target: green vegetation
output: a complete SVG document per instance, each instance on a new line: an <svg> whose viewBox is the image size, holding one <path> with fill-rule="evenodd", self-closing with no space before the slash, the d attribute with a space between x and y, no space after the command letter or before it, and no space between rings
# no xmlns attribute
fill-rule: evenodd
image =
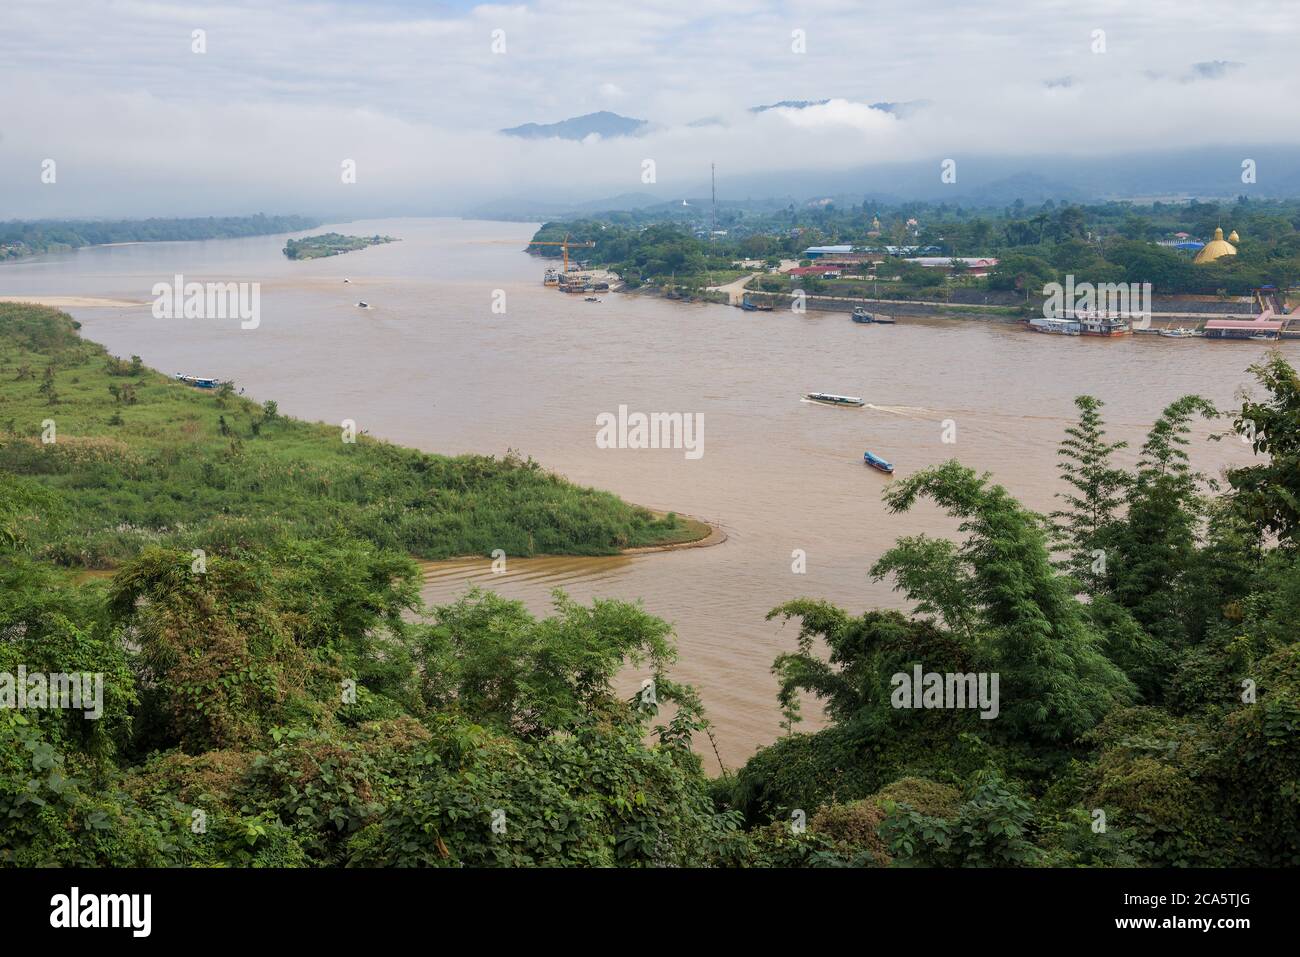
<svg viewBox="0 0 1300 957"><path fill-rule="evenodd" d="M1253 370L1263 394L1244 399L1227 435L1254 443L1261 463L1229 471L1216 491L1196 472L1188 441L1193 418L1219 414L1196 395L1172 402L1152 426L1135 469L1116 466L1100 402L1086 395L1061 447L1062 504L1050 519L1027 510L1005 489L953 460L890 484L885 502L900 515L928 501L959 522L959 541L905 536L869 570L908 597L913 613L873 610L857 616L812 597L784 602L770 616L800 623L793 648L774 663L786 733L736 772L709 780L691 743L710 729L698 695L668 675L675 656L670 627L635 603L573 601L557 592L548 618L488 592L472 591L450 605L422 608L411 551L445 555L487 547L482 533L609 551L620 537L670 533L614 498L569 486L520 461L426 456L366 439L345 447L332 428L297 423L226 392L197 393L82 341L65 315L33 306L0 306L0 416L11 418L0 453L0 671L102 673L102 716L92 721L76 710L0 707L0 863L21 866L1081 866L1294 865L1300 862L1300 514L1295 507L1295 449L1300 446L1300 379L1278 353ZM1000 675L1000 708L896 708L893 676L919 665L927 672ZM814 734L797 731L801 694L823 702L831 724ZM63 566L111 562L115 574L78 581ZM619 673L649 682L627 700L611 691ZM58 441L45 446L31 430L53 418Z"/></svg>
<svg viewBox="0 0 1300 957"><path fill-rule="evenodd" d="M603 219L546 223L533 238L595 241L595 248L583 251L591 262L619 271L633 285L670 279L691 289L704 284L700 276L723 275L738 260L760 260L773 267L782 260L799 260L809 246L845 244L886 257L878 268L863 264L841 280L779 276L764 277L766 291L787 292L796 286L811 294L867 297L865 277L879 278L879 297L947 302L958 289L969 294L964 302L979 302L978 293L1017 294L1038 307L1042 285L1074 275L1076 283L1151 282L1156 294L1247 295L1264 284L1286 289L1300 280L1300 201L1252 200L1242 197L1232 204L1198 202L1137 204L1124 202L1082 205L1047 203L1032 208L1020 201L999 210L917 202L888 207L868 200L843 206L819 203L774 210L767 204L730 204L718 213L718 224L727 234L711 236L695 208L607 214ZM1241 233L1238 255L1198 266L1192 263L1194 251L1158 245L1182 231L1205 242L1218 226ZM905 255L998 257L1001 263L985 278L925 268L901 261ZM535 247L543 255L559 255L555 247Z"/></svg>
<svg viewBox="0 0 1300 957"><path fill-rule="evenodd" d="M314 228L320 224L320 220L299 216L256 216L215 218L123 220L113 221L70 220L0 223L0 260L11 259L42 253L110 243L176 241L245 237L299 231Z"/></svg>
<svg viewBox="0 0 1300 957"><path fill-rule="evenodd" d="M892 510L905 513L924 497L961 522L961 544L921 536L901 539L871 570L876 578L890 577L915 606L913 616L875 610L858 617L812 598L787 602L771 615L800 621L796 651L776 659L788 735L757 753L737 775L713 784L720 807L741 812L750 828L816 809L808 834L815 840L851 832L856 850L903 866L1207 866L1296 865L1300 858L1300 553L1295 549L1294 466L1286 457L1300 433L1300 392L1295 371L1277 353L1253 370L1266 395L1244 401L1230 435L1252 438L1270 461L1227 472L1227 491L1213 499L1186 452L1191 417L1217 415L1203 399L1190 395L1171 404L1152 427L1135 470L1115 467L1099 400L1079 397L1080 420L1062 443L1063 506L1049 521L1025 510L1004 489L953 461L892 484L885 497ZM917 666L939 673L998 673L1002 711L994 721L974 710L897 708L891 700L891 676ZM802 692L821 698L833 723L815 734L793 733Z"/></svg>
<svg viewBox="0 0 1300 957"><path fill-rule="evenodd" d="M392 237L376 235L369 237L350 236L332 232L314 236L288 240L283 252L290 259L310 259L328 257L377 245L398 241Z"/></svg>
<svg viewBox="0 0 1300 957"><path fill-rule="evenodd" d="M21 304L0 304L0 469L57 498L60 523L41 521L25 531L37 553L64 566L107 568L151 545L207 549L272 541L285 534L313 537L341 534L426 559L504 551L513 557L552 553L609 554L623 548L699 537L699 526L673 516L659 518L603 492L575 487L519 455L443 457L372 440L362 429L352 444L343 441L341 428L286 418L271 401L258 405L235 394L230 385L214 391L192 389L145 368L136 356L128 363L79 338L70 318L53 310ZM45 420L53 420L57 442L41 441Z"/></svg>

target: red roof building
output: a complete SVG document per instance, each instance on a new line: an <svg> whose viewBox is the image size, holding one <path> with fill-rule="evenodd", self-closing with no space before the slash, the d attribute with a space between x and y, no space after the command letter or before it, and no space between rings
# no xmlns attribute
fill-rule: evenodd
<svg viewBox="0 0 1300 957"><path fill-rule="evenodd" d="M1266 320L1239 320L1223 319L1209 321L1205 324L1204 333L1207 338L1248 338L1258 335L1278 339L1284 324L1280 321Z"/></svg>

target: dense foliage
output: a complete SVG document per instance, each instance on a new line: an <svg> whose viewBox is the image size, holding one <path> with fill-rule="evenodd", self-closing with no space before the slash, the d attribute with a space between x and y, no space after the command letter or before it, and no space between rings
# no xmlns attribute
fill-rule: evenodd
<svg viewBox="0 0 1300 957"><path fill-rule="evenodd" d="M251 216L180 219L108 220L57 220L26 222L20 221L0 222L0 260L53 251L110 243L176 241L245 237L306 230L320 225L320 220L301 216L268 216L259 213Z"/></svg>
<svg viewBox="0 0 1300 957"><path fill-rule="evenodd" d="M64 565L104 568L154 544L206 549L270 541L283 536L322 537L342 534L427 559L503 551L512 557L549 553L609 554L625 547L698 536L694 523L637 509L607 493L576 487L518 455L442 457L375 441L362 431L350 444L339 428L294 420L279 413L274 402L257 405L225 388L218 391L195 390L80 339L67 315L30 305L0 303L0 469L54 500L24 532L40 555ZM42 441L46 421L53 422L55 442ZM58 512L58 525L45 519Z"/></svg>
<svg viewBox="0 0 1300 957"><path fill-rule="evenodd" d="M595 247L582 253L593 264L612 267L633 284L671 279L727 281L733 262L760 259L773 266L784 260L799 260L809 246L843 244L863 250L927 250L926 255L999 258L999 264L987 278L957 276L961 286L975 290L1037 295L1046 282L1063 282L1071 274L1077 283L1151 283L1156 294L1248 295L1265 284L1285 289L1300 279L1300 205L1294 201L1252 201L1243 197L1233 204L1194 202L1184 204L1115 202L1088 205L1048 202L1033 208L1020 201L1000 209L965 208L945 203L880 204L867 199L846 205L818 202L772 210L770 203L727 203L715 214L719 230L700 207L664 208L544 225L533 238L595 241ZM878 272L889 284L879 288L887 297L938 299L947 295L940 273L891 258ZM1193 251L1156 244L1183 232L1207 242L1218 226L1241 233L1238 255L1194 266ZM850 280L827 284L817 277L801 276L795 284L809 293L862 294ZM793 288L787 277L766 277L754 287L783 292ZM540 255L559 255L557 247L532 247Z"/></svg>
<svg viewBox="0 0 1300 957"><path fill-rule="evenodd" d="M376 235L368 237L350 236L334 232L288 240L283 250L285 257L295 260L321 258L366 248L373 245L384 244L397 241L391 237Z"/></svg>
<svg viewBox="0 0 1300 957"><path fill-rule="evenodd" d="M902 539L872 568L877 577L891 576L916 609L912 617L876 610L857 617L824 602L799 598L771 614L800 621L798 648L774 663L791 733L757 754L735 777L714 784L721 806L740 811L751 826L819 808L813 822L861 807L872 811L856 845L901 865L970 866L1296 865L1300 862L1300 556L1295 548L1294 465L1286 458L1300 432L1300 402L1294 370L1276 353L1252 370L1266 394L1244 399L1229 435L1252 443L1264 461L1226 472L1226 493L1211 498L1187 451L1192 416L1219 414L1203 399L1190 395L1171 404L1155 422L1132 472L1115 466L1099 400L1079 397L1080 419L1062 442L1062 508L1049 519L1025 511L1005 490L953 461L893 483L885 498L899 512L924 496L961 521L962 544L920 537ZM1001 710L993 721L960 706L918 709L891 701L890 678L919 666L938 673L997 673L1001 680ZM900 780L953 789L963 799L936 809L911 796L882 800L883 792ZM813 734L793 733L801 693L821 698L832 724Z"/></svg>
<svg viewBox="0 0 1300 957"><path fill-rule="evenodd" d="M926 499L959 521L959 540L902 537L869 572L895 582L914 610L851 613L810 597L784 602L770 616L799 623L794 647L774 663L787 733L734 773L709 780L692 744L710 731L701 700L669 674L675 657L670 626L634 603L556 598L547 618L491 593L472 591L446 606L423 607L411 551L451 554L476 545L479 523L577 549L616 544L615 524L581 536L555 516L600 514L636 520L618 500L572 488L520 462L434 458L364 440L340 453L336 437L230 395L200 395L82 342L64 315L30 307L0 307L2 413L24 423L54 416L61 428L51 447L11 425L0 453L0 673L90 673L104 676L96 720L75 709L0 707L0 863L21 866L1155 866L1300 864L1300 567L1294 453L1300 441L1300 397L1295 372L1277 353L1253 370L1263 394L1245 397L1227 435L1255 446L1259 463L1230 471L1216 497L1194 467L1191 420L1220 413L1195 395L1171 403L1153 424L1134 469L1115 465L1100 401L1086 395L1061 447L1062 505L1050 518L1026 510L1005 488L953 461L891 483L885 501L900 514ZM900 707L895 676L923 671L1000 677L999 707ZM415 537L397 516L436 507L447 494L468 523L423 526L430 538ZM819 699L831 723L816 733L798 732L800 698ZM86 552L113 566L111 577L70 573ZM103 523L130 521L138 531L113 538ZM631 676L640 690L620 697L615 681ZM388 497L400 508L366 514Z"/></svg>

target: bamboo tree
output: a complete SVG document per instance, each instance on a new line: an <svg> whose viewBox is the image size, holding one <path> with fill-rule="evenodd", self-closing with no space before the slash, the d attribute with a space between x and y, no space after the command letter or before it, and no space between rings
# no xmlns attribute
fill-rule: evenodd
<svg viewBox="0 0 1300 957"><path fill-rule="evenodd" d="M1069 490L1056 496L1068 507L1051 513L1054 546L1066 556L1057 566L1075 576L1089 594L1095 595L1103 590L1105 579L1105 556L1129 480L1126 472L1111 465L1113 454L1127 447L1127 442L1107 442L1101 411L1104 403L1092 396L1082 395L1074 400L1080 414L1078 423L1066 429L1066 437L1060 444L1058 469Z"/></svg>

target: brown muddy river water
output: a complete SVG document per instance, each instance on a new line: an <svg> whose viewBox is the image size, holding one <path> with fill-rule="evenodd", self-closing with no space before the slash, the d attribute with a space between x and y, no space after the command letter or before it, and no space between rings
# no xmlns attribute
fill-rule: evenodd
<svg viewBox="0 0 1300 957"><path fill-rule="evenodd" d="M541 614L557 586L583 601L598 596L643 600L648 610L674 623L681 655L674 675L700 688L724 761L733 768L780 732L771 660L794 645L794 626L763 620L770 608L797 595L827 598L853 611L904 605L888 582L871 582L867 568L899 535L951 533L954 524L927 505L905 515L889 515L880 498L889 478L862 466L867 448L894 462L900 477L952 457L993 475L1031 508L1053 508L1058 440L1073 417L1072 396L1088 391L1106 401L1110 435L1138 446L1149 423L1171 399L1195 391L1225 406L1248 380L1245 368L1267 351L1263 344L1134 337L1113 340L1035 335L1014 325L946 319L903 319L894 327L854 325L845 314L746 313L735 309L605 293L596 304L542 286L543 262L520 252L536 227L530 224L413 219L349 223L320 230L397 236L403 241L318 261L290 262L279 252L286 237L105 247L0 266L0 295L135 300L130 307L67 306L90 338L166 372L234 379L253 399L274 399L288 415L337 423L349 418L373 435L439 453L521 451L576 482L601 487L645 506L690 514L724 526L728 540L714 547L606 558L507 559L507 573L493 576L487 557L426 565L425 599L446 602L474 583L520 599ZM188 281L255 281L261 284L261 324L243 331L236 320L154 319L151 288L179 273ZM597 417L624 405L631 411L703 414L703 455L690 460L682 449L597 448ZM1194 465L1210 474L1251 456L1242 443L1205 441L1212 427L1201 424L1191 447ZM799 400L809 390L863 396L866 409L830 408ZM806 551L806 574L791 571L795 549ZM505 314L492 311L496 290L504 290ZM944 420L955 424L956 442L944 443ZM1300 361L1300 344L1282 345L1293 362Z"/></svg>

